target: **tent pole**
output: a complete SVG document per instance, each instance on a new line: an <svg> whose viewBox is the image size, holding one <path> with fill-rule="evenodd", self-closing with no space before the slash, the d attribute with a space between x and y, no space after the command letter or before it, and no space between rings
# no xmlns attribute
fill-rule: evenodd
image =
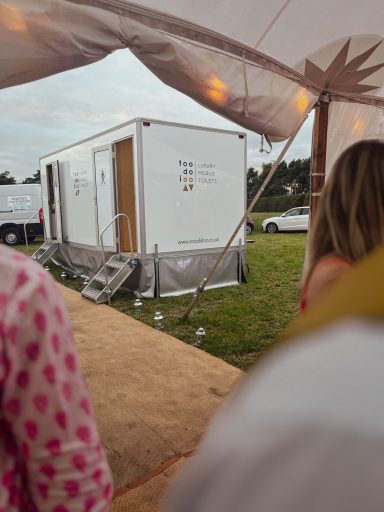
<svg viewBox="0 0 384 512"><path fill-rule="evenodd" d="M310 218L312 223L317 211L318 203L321 192L325 182L326 159L327 143L328 121L329 101L329 97L327 93L323 93L320 97L317 105L315 108L315 113L312 138L312 152L311 161L310 184L311 189L310 198Z"/></svg>
<svg viewBox="0 0 384 512"><path fill-rule="evenodd" d="M315 217L321 192L325 182L327 139L329 112L329 93L323 92L320 96L315 107L315 113L313 125L310 176L310 218L308 235L310 235L311 226ZM303 276L308 271L309 259L309 236L308 236L303 268Z"/></svg>
<svg viewBox="0 0 384 512"><path fill-rule="evenodd" d="M189 306L180 318L180 322L186 320L194 307L200 295L203 291L222 260L239 230L246 220L248 214L252 211L254 206L256 203L274 174L296 136L302 126L307 118L307 116L305 116L287 141L277 159L272 166L264 181L248 207L245 213L239 222L233 233L208 274L201 282L195 291L194 296Z"/></svg>

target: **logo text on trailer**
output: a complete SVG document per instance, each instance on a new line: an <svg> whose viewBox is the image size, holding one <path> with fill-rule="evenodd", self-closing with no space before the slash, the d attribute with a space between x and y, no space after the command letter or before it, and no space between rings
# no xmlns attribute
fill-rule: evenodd
<svg viewBox="0 0 384 512"><path fill-rule="evenodd" d="M180 181L182 185L182 191L192 191L194 186L195 166L193 162L189 161L185 161L179 160L179 167L181 170L179 177Z"/></svg>

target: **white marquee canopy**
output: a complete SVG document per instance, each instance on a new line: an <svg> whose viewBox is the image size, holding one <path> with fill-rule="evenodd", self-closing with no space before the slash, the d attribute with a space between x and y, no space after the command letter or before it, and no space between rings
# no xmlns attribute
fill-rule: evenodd
<svg viewBox="0 0 384 512"><path fill-rule="evenodd" d="M207 107L247 128L267 135L273 140L283 140L291 135L325 91L330 99L327 168L344 145L361 138L384 136L384 32L382 0L359 2L352 0L257 0L193 0L146 0L129 2L122 0L0 0L0 88L16 85L100 60L114 50L127 47L154 73L165 83L188 95Z"/></svg>

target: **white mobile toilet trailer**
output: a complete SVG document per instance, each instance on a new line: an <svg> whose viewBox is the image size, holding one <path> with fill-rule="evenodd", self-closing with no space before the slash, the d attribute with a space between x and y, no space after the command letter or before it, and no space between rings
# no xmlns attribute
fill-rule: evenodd
<svg viewBox="0 0 384 512"><path fill-rule="evenodd" d="M43 203L47 241L33 256L42 263L51 257L62 266L91 279L82 294L98 302L104 302L122 285L143 297L178 295L195 290L220 253L245 211L246 191L246 134L144 119L136 119L41 158L40 162ZM245 234L242 228L211 281L211 287L237 284L241 280L245 243ZM128 218L131 228L131 236L128 227Z"/></svg>

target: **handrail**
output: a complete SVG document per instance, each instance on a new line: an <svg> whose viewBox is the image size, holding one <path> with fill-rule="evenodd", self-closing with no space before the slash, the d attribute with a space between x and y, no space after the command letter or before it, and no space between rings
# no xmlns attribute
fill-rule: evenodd
<svg viewBox="0 0 384 512"><path fill-rule="evenodd" d="M26 228L28 223L37 215L39 215L39 212L35 212L24 224L23 226L24 228L24 233L26 246L27 252L28 258L29 256L29 246L28 241L27 232Z"/></svg>
<svg viewBox="0 0 384 512"><path fill-rule="evenodd" d="M115 222L118 217L124 217L127 221L128 229L128 233L130 245L131 260L133 260L133 249L132 240L131 223L129 218L126 214L120 213L114 216L107 226L104 227L99 236L101 245L102 252L102 256L104 272L105 281L107 290L107 296L109 305L110 303L110 293L108 293L109 289L109 283L106 266L105 253L103 239L103 235L106 230Z"/></svg>

